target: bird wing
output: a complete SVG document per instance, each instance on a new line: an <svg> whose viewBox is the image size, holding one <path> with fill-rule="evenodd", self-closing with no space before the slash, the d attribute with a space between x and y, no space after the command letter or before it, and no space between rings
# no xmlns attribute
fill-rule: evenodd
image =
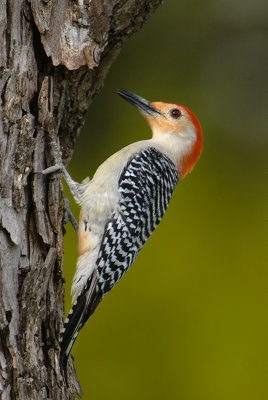
<svg viewBox="0 0 268 400"><path fill-rule="evenodd" d="M173 162L161 152L150 147L139 152L131 158L122 172L119 178L120 205L118 211L116 211L106 225L97 262L97 269L99 277L98 286L104 295L113 287L128 269L147 240L162 218L166 210L175 187L179 179L177 169Z"/></svg>
<svg viewBox="0 0 268 400"><path fill-rule="evenodd" d="M66 367L68 356L79 331L94 311L104 296L119 280L129 268L146 241L159 223L163 216L179 178L176 167L170 159L154 148L147 148L137 153L130 159L120 175L118 183L118 187L120 194L120 203L118 208L106 223L96 263L96 268L78 297L66 320L61 341L60 368L67 383Z"/></svg>

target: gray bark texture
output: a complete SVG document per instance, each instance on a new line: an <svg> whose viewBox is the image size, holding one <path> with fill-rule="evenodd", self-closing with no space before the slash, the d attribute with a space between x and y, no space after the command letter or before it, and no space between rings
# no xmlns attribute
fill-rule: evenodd
<svg viewBox="0 0 268 400"><path fill-rule="evenodd" d="M75 399L75 392L80 392L72 361L69 362L69 389L65 386L58 367L59 346L58 341L64 318L63 259L63 200L60 174L45 176L35 173L55 163L49 149L49 134L59 137L65 164L71 159L74 145L90 102L102 87L106 73L127 38L141 27L145 21L163 0L1 0L0 15L0 398L4 400L31 399Z"/></svg>

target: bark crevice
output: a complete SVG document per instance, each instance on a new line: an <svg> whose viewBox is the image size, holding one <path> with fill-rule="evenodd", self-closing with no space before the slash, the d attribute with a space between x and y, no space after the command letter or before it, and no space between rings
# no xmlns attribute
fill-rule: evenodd
<svg viewBox="0 0 268 400"><path fill-rule="evenodd" d="M54 163L49 146L49 135L59 137L65 164L71 159L75 143L90 103L103 86L106 74L127 38L141 27L144 22L162 1L154 0L71 1L67 0L20 0L16 2L2 0L0 11L0 330L0 397L5 400L44 399L75 399L74 392L81 393L71 356L69 360L70 388L65 386L58 367L59 333L63 325L64 312L63 265L63 204L61 179L59 174L44 176L38 172Z"/></svg>

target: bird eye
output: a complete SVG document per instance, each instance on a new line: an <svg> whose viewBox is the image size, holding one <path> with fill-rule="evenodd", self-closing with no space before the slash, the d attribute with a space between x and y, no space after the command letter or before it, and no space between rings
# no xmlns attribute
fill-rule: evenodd
<svg viewBox="0 0 268 400"><path fill-rule="evenodd" d="M178 109L172 109L170 112L171 116L176 119L180 117L182 116L180 115L182 115L180 110Z"/></svg>

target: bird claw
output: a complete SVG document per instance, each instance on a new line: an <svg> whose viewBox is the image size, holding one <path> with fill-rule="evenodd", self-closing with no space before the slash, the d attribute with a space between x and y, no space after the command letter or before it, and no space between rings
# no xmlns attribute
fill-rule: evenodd
<svg viewBox="0 0 268 400"><path fill-rule="evenodd" d="M69 222L71 223L77 235L78 235L78 223L75 218L71 210L69 205L70 203L68 198L65 195L63 196L64 200L64 208L63 223L64 225L68 223Z"/></svg>
<svg viewBox="0 0 268 400"><path fill-rule="evenodd" d="M37 172L38 173L43 174L41 175L46 175L51 174L57 172L62 172L63 168L63 165L60 165L56 164L56 165L49 167L41 171Z"/></svg>
<svg viewBox="0 0 268 400"><path fill-rule="evenodd" d="M51 151L52 157L53 157L55 161L55 165L49 167L41 171L34 172L37 174L47 175L49 174L58 173L58 172L62 173L65 180L70 189L71 192L77 202L79 202L79 201L81 197L84 192L84 186L79 183L74 181L66 169L62 161L60 146L59 145L56 137L52 136L49 136L49 143Z"/></svg>

